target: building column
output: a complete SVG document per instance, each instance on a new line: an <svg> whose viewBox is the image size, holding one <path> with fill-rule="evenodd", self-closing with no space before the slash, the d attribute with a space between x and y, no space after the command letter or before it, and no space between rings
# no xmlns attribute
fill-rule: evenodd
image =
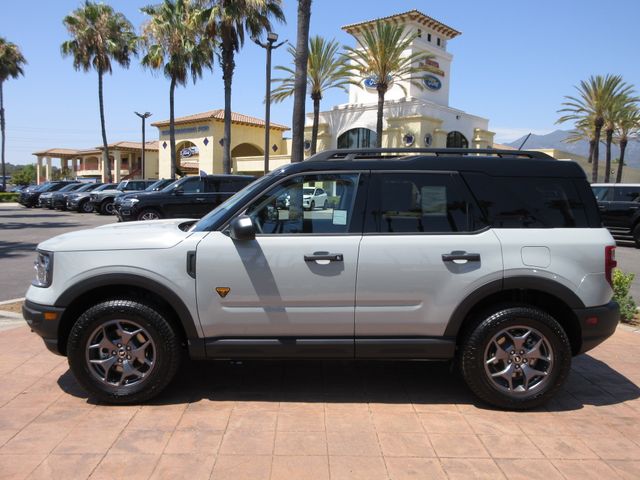
<svg viewBox="0 0 640 480"><path fill-rule="evenodd" d="M36 173L36 183L39 185L41 182L41 177L42 161L42 157L38 156L37 158Z"/></svg>
<svg viewBox="0 0 640 480"><path fill-rule="evenodd" d="M65 170L68 170L68 159L61 159L61 170L64 171L60 173L64 173Z"/></svg>
<svg viewBox="0 0 640 480"><path fill-rule="evenodd" d="M443 130L439 128L436 128L433 133L433 137L432 142L434 148L446 148L447 144L447 138L448 132Z"/></svg>
<svg viewBox="0 0 640 480"><path fill-rule="evenodd" d="M46 161L45 178L46 181L51 181L51 157L46 157Z"/></svg>
<svg viewBox="0 0 640 480"><path fill-rule="evenodd" d="M119 183L121 180L121 153L118 149L113 151L114 163L114 179L115 183Z"/></svg>

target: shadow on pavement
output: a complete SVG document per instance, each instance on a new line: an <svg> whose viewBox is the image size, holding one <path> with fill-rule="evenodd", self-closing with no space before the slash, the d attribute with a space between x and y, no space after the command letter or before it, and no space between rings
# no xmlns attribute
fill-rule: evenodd
<svg viewBox="0 0 640 480"><path fill-rule="evenodd" d="M24 256L33 254L37 246L37 243L13 242L0 241L0 259L7 258L12 258ZM0 228L2 228L1 224Z"/></svg>
<svg viewBox="0 0 640 480"><path fill-rule="evenodd" d="M467 388L459 375L452 373L449 364L440 362L344 361L261 361L231 362L227 361L197 362L185 360L176 378L163 393L149 403L157 405L165 405L192 402L202 399L226 401L304 402L351 403L359 402L397 404L405 403L424 404L474 404L480 408L491 408L478 402ZM632 382L602 362L587 355L577 358L567 384L543 410L554 411L578 410L587 405L613 405L640 397L640 389ZM69 394L86 399L88 395L77 383L71 372L67 371L57 380L60 387Z"/></svg>

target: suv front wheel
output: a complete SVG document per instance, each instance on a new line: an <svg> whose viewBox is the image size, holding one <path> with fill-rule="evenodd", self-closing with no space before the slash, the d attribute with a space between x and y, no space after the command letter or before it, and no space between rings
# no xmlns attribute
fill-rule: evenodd
<svg viewBox="0 0 640 480"><path fill-rule="evenodd" d="M130 300L111 300L97 304L86 311L73 326L67 344L67 351L70 367L77 380L95 399L110 403L135 403L145 401L156 395L167 386L176 372L179 365L181 354L180 342L171 324L153 306Z"/></svg>
<svg viewBox="0 0 640 480"><path fill-rule="evenodd" d="M460 366L463 377L470 388L477 396L488 403L498 407L518 410L532 408L542 405L562 386L570 370L572 350L567 335L557 321L547 313L534 307L522 306L516 306L509 308L505 308L480 318L479 323L469 332L462 342L460 354Z"/></svg>

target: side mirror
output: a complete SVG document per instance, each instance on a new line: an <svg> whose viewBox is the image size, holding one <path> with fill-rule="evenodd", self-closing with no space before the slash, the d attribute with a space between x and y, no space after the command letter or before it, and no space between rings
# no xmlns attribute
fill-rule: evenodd
<svg viewBox="0 0 640 480"><path fill-rule="evenodd" d="M231 222L230 227L230 236L233 240L242 241L247 241L255 239L256 230L250 217L243 215L236 218Z"/></svg>

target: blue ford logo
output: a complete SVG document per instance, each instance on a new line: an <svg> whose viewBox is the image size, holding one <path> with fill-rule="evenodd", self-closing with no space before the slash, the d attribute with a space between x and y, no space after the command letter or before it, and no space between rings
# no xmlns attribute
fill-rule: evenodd
<svg viewBox="0 0 640 480"><path fill-rule="evenodd" d="M425 75L423 78L423 82L426 87L431 90L439 90L442 86L442 84L440 80L436 77L432 75Z"/></svg>

